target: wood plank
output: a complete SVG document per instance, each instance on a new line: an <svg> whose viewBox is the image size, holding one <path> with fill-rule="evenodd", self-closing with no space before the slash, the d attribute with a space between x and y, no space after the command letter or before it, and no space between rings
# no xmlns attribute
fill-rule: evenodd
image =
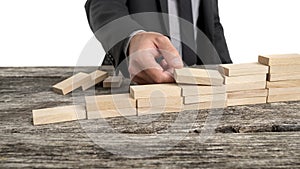
<svg viewBox="0 0 300 169"><path fill-rule="evenodd" d="M274 82L275 81L279 81L294 80L300 80L300 73L283 73L279 74L269 74L268 77L268 81Z"/></svg>
<svg viewBox="0 0 300 169"><path fill-rule="evenodd" d="M294 94L300 94L300 86L298 87L282 88L269 88L268 91L268 95L279 95Z"/></svg>
<svg viewBox="0 0 300 169"><path fill-rule="evenodd" d="M300 64L300 55L298 54L278 54L276 55L260 55L258 61L259 59L259 63L270 66L277 65L287 65Z"/></svg>
<svg viewBox="0 0 300 169"><path fill-rule="evenodd" d="M178 107L154 107L142 108L138 108L137 111L138 116L146 115L157 114L167 113L180 112L182 111L182 106Z"/></svg>
<svg viewBox="0 0 300 169"><path fill-rule="evenodd" d="M81 73L81 72L61 82L56 84L52 87L54 92L65 95L75 90L80 87L87 81L90 79L89 75L85 73Z"/></svg>
<svg viewBox="0 0 300 169"><path fill-rule="evenodd" d="M137 102L137 106L138 108L155 107L176 107L180 106L180 108L183 104L183 98L181 97L168 97L166 98L146 98L138 99Z"/></svg>
<svg viewBox="0 0 300 169"><path fill-rule="evenodd" d="M230 106L237 106L246 105L261 104L265 104L267 101L267 97L252 97L254 98L250 98L236 99L228 99L227 101L227 105Z"/></svg>
<svg viewBox="0 0 300 169"><path fill-rule="evenodd" d="M120 88L123 82L123 77L119 76L110 76L104 80L103 83L103 87L106 88Z"/></svg>
<svg viewBox="0 0 300 169"><path fill-rule="evenodd" d="M270 66L269 69L269 73L272 74L290 73L296 73L296 72L300 73L300 64L298 65L291 64L289 65L278 65Z"/></svg>
<svg viewBox="0 0 300 169"><path fill-rule="evenodd" d="M226 91L228 92L243 91L248 90L265 89L266 87L266 83L267 83L266 81L263 81L259 82L246 83L234 84L230 84L226 85Z"/></svg>
<svg viewBox="0 0 300 169"><path fill-rule="evenodd" d="M176 97L181 97L181 88L176 84L155 84L151 85L142 85L130 86L130 94L134 99L149 98L156 97L154 98Z"/></svg>
<svg viewBox="0 0 300 169"><path fill-rule="evenodd" d="M225 93L221 94L210 95L194 96L188 96L184 97L184 104L194 104L202 102L206 102L217 101L223 100L223 101L227 100L227 94Z"/></svg>
<svg viewBox="0 0 300 169"><path fill-rule="evenodd" d="M108 77L108 73L103 71L97 70L89 74L90 78L90 79L85 82L82 86L82 90L84 91L101 82Z"/></svg>
<svg viewBox="0 0 300 169"><path fill-rule="evenodd" d="M261 75L251 75L243 76L231 77L225 76L225 82L223 82L227 85L228 84L235 84L246 83L257 82L266 81L267 77L267 75L265 74Z"/></svg>
<svg viewBox="0 0 300 169"><path fill-rule="evenodd" d="M287 88L296 87L300 87L300 80L291 80L289 81L285 81L271 82L267 82L267 88Z"/></svg>
<svg viewBox="0 0 300 169"><path fill-rule="evenodd" d="M223 85L224 80L220 73L218 71L214 70L203 69L189 68L184 68L182 69L176 69L174 73L174 77L175 81L179 84L190 84L209 85L217 86L219 85Z"/></svg>
<svg viewBox="0 0 300 169"><path fill-rule="evenodd" d="M191 85L183 85L182 84L178 85L182 88L182 96L188 96L205 95L210 95L217 94L226 93L226 87L225 85L221 86L209 86Z"/></svg>
<svg viewBox="0 0 300 169"><path fill-rule="evenodd" d="M133 116L137 116L137 112L136 108L127 108L123 109L119 109L105 110L89 111L87 111L87 118L90 119L94 119L109 118L120 117Z"/></svg>
<svg viewBox="0 0 300 169"><path fill-rule="evenodd" d="M298 93L294 94L290 94L276 95L272 95L268 96L268 98L267 102L269 103L278 102L293 101L299 101L300 99L300 94L296 94Z"/></svg>
<svg viewBox="0 0 300 169"><path fill-rule="evenodd" d="M260 97L267 97L268 95L268 89L260 89L256 90L242 91L231 92L227 93L227 98L230 99L241 99L245 98Z"/></svg>
<svg viewBox="0 0 300 169"><path fill-rule="evenodd" d="M199 110L214 109L222 108L226 108L227 106L227 99L226 101L222 100L217 101L215 100L212 102L203 102L195 104L192 104L184 105L183 108L184 111Z"/></svg>
<svg viewBox="0 0 300 169"><path fill-rule="evenodd" d="M35 125L39 125L55 123L71 121L83 119L86 119L86 112L84 106L79 106L71 105L73 106L69 106L50 108L36 110L32 110L33 118L33 124Z"/></svg>
<svg viewBox="0 0 300 169"><path fill-rule="evenodd" d="M243 63L241 64L223 64L219 66L219 70L223 75L231 77L232 76L239 76L252 75L263 74L267 74L269 69L268 66L263 65L259 63Z"/></svg>

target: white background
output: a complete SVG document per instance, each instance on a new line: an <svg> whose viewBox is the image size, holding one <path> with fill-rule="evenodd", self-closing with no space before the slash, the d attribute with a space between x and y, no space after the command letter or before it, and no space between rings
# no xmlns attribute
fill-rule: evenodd
<svg viewBox="0 0 300 169"><path fill-rule="evenodd" d="M85 0L1 0L0 3L0 66L75 66L78 58L86 43L93 37L88 25L84 9ZM300 24L299 20L300 14L300 0L219 0L220 14L232 59L235 63L252 62L256 61L259 54L300 53L300 47L299 43L300 37ZM104 55L103 51L99 54Z"/></svg>

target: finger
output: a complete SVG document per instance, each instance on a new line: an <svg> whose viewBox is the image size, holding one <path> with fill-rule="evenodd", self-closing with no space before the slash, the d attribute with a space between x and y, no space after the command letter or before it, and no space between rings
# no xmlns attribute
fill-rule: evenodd
<svg viewBox="0 0 300 169"><path fill-rule="evenodd" d="M149 69L145 70L145 73L150 77L151 77L155 84L156 83L158 84L163 83L174 83L175 81L171 74L168 72L158 69Z"/></svg>
<svg viewBox="0 0 300 169"><path fill-rule="evenodd" d="M160 66L165 70L169 69L169 65L167 63L165 59L163 59L162 61L161 59Z"/></svg>
<svg viewBox="0 0 300 169"><path fill-rule="evenodd" d="M132 81L137 82L139 84L150 84L154 83L154 82L151 77L148 76L145 72L146 71L141 71L143 72L140 72L134 76L132 77Z"/></svg>

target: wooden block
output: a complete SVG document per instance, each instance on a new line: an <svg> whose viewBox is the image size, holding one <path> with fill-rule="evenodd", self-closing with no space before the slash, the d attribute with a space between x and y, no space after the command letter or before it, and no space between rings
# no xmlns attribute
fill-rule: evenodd
<svg viewBox="0 0 300 169"><path fill-rule="evenodd" d="M182 111L182 107L176 107L178 108L174 107L151 107L149 108L138 108L137 111L138 116L146 115L155 114L167 113L180 112Z"/></svg>
<svg viewBox="0 0 300 169"><path fill-rule="evenodd" d="M189 68L185 68L181 69L176 69L174 73L174 78L178 84L193 84L206 85L210 85L214 86L223 85L224 80L220 73L218 71L214 70L203 69Z"/></svg>
<svg viewBox="0 0 300 169"><path fill-rule="evenodd" d="M83 119L86 119L86 112L84 106L63 106L65 107L60 107L50 108L35 110L32 111L33 115L33 124L35 125L39 125L55 123L71 121Z"/></svg>
<svg viewBox="0 0 300 169"><path fill-rule="evenodd" d="M130 94L134 99L149 98L155 98L176 97L180 97L181 95L181 88L176 84L156 84L152 85L144 85L130 86Z"/></svg>
<svg viewBox="0 0 300 169"><path fill-rule="evenodd" d="M299 101L300 99L300 94L283 94L281 95L269 95L267 101L269 103L278 102L293 101Z"/></svg>
<svg viewBox="0 0 300 169"><path fill-rule="evenodd" d="M230 106L248 105L257 104L263 104L267 102L267 97L254 97L252 98L235 99L228 99L227 101L227 105Z"/></svg>
<svg viewBox="0 0 300 169"><path fill-rule="evenodd" d="M189 96L206 95L210 95L217 94L226 93L226 89L225 85L221 86L208 86L190 85L179 85L182 89L182 96Z"/></svg>
<svg viewBox="0 0 300 169"><path fill-rule="evenodd" d="M136 108L124 108L126 109L121 109L105 110L89 111L87 111L87 117L88 119L92 119L109 118L120 117L133 116L137 116L137 112Z"/></svg>
<svg viewBox="0 0 300 169"><path fill-rule="evenodd" d="M270 66L277 65L291 65L300 64L300 55L298 54L281 54L277 55L260 55L259 58L259 63Z"/></svg>
<svg viewBox="0 0 300 169"><path fill-rule="evenodd" d="M285 81L271 82L267 82L267 88L287 88L296 87L300 87L300 80L292 80L290 81Z"/></svg>
<svg viewBox="0 0 300 169"><path fill-rule="evenodd" d="M245 83L235 84L230 84L226 85L226 91L229 92L241 91L250 90L261 89L265 89L266 87L266 83L268 82L264 81L262 81L260 82Z"/></svg>
<svg viewBox="0 0 300 169"><path fill-rule="evenodd" d="M267 75L265 74L261 75L251 75L243 76L231 77L225 76L225 82L226 86L228 84L237 84L246 83L257 82L266 81L267 77Z"/></svg>
<svg viewBox="0 0 300 169"><path fill-rule="evenodd" d="M262 97L267 97L268 95L268 89L259 89L257 90L241 91L234 92L230 92L227 94L227 98L230 99L241 99L245 98Z"/></svg>
<svg viewBox="0 0 300 169"><path fill-rule="evenodd" d="M79 73L75 75L53 86L53 89L56 93L65 95L75 90L81 86L87 81L90 79L89 75L85 73Z"/></svg>
<svg viewBox="0 0 300 169"><path fill-rule="evenodd" d="M289 64L291 65L280 65L270 66L269 69L269 73L272 74L276 74L289 73L293 73L300 72L300 65L295 65Z"/></svg>
<svg viewBox="0 0 300 169"><path fill-rule="evenodd" d="M136 100L132 98L131 98L129 94L116 94L114 95L104 95L92 96L88 96L85 98L86 102L87 111L92 112L90 111L105 110L124 109L129 108L136 108Z"/></svg>
<svg viewBox="0 0 300 169"><path fill-rule="evenodd" d="M213 109L226 108L227 106L227 101L222 100L218 101L213 100L215 101L211 102L203 102L195 104L184 105L183 108L184 111L198 110Z"/></svg>
<svg viewBox="0 0 300 169"><path fill-rule="evenodd" d="M122 84L123 80L123 77L119 76L110 76L104 80L103 83L103 87L106 88L120 88Z"/></svg>
<svg viewBox="0 0 300 169"><path fill-rule="evenodd" d="M85 82L82 86L82 90L84 90L84 91L97 84L101 82L108 77L108 73L103 71L97 70L95 71L90 74L89 73L90 79Z"/></svg>
<svg viewBox="0 0 300 169"><path fill-rule="evenodd" d="M269 89L268 95L270 96L279 95L283 95L296 94L300 94L300 86L298 87L282 88L269 88L268 91Z"/></svg>
<svg viewBox="0 0 300 169"><path fill-rule="evenodd" d="M137 102L137 107L140 108L158 107L182 107L183 103L183 98L181 97L168 97L166 98L146 98L138 99Z"/></svg>
<svg viewBox="0 0 300 169"><path fill-rule="evenodd" d="M269 74L268 77L268 81L275 82L273 81L278 81L293 80L300 80L300 73L284 73L280 74Z"/></svg>
<svg viewBox="0 0 300 169"><path fill-rule="evenodd" d="M109 76L115 76L116 72L116 68L115 70L114 66L110 65L102 65L99 69L103 71L108 73Z"/></svg>
<svg viewBox="0 0 300 169"><path fill-rule="evenodd" d="M267 74L268 72L269 67L258 63L244 63L242 64L223 64L219 66L219 70L223 75L231 77L232 76L241 76L250 75Z"/></svg>
<svg viewBox="0 0 300 169"><path fill-rule="evenodd" d="M184 97L184 104L194 104L202 102L207 102L218 101L223 100L223 101L227 100L227 94L225 93L221 94L210 95L194 96L188 96Z"/></svg>

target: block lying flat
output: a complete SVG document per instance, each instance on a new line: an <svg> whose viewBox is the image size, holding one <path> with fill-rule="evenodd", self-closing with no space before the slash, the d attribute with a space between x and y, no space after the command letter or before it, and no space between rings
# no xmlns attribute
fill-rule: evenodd
<svg viewBox="0 0 300 169"><path fill-rule="evenodd" d="M184 105L183 107L183 111L199 110L212 109L226 108L227 106L227 101L214 101L212 102L205 102L194 104Z"/></svg>
<svg viewBox="0 0 300 169"><path fill-rule="evenodd" d="M65 106L63 107L59 107L43 109L35 110L32 111L33 115L33 124L35 125L39 125L55 123L71 121L83 119L86 119L86 112L84 106Z"/></svg>
<svg viewBox="0 0 300 169"><path fill-rule="evenodd" d="M126 109L121 109L105 110L89 111L87 113L87 118L90 119L94 119L107 118L120 117L133 116L137 116L137 112L136 108L124 108Z"/></svg>
<svg viewBox="0 0 300 169"><path fill-rule="evenodd" d="M188 96L205 95L210 95L217 94L226 93L226 89L225 85L221 86L208 86L190 85L179 85L182 89L182 96Z"/></svg>
<svg viewBox="0 0 300 169"><path fill-rule="evenodd" d="M268 89L259 89L257 90L251 90L243 91L231 92L227 93L227 98L230 99L241 99L245 98L260 97L267 97L268 95Z"/></svg>
<svg viewBox="0 0 300 169"><path fill-rule="evenodd" d="M283 88L270 88L268 89L269 91L268 95L270 96L271 95L283 95L296 94L300 94L300 85L299 87Z"/></svg>
<svg viewBox="0 0 300 169"><path fill-rule="evenodd" d="M272 74L276 74L289 73L293 73L300 72L300 63L299 65L295 65L289 64L291 65L278 65L277 67L277 65L269 67L269 73Z"/></svg>
<svg viewBox="0 0 300 169"><path fill-rule="evenodd" d="M269 74L268 77L268 81L272 81L270 82L277 81L292 80L300 80L300 74L299 72L297 73L290 73L274 74Z"/></svg>
<svg viewBox="0 0 300 169"><path fill-rule="evenodd" d="M268 72L268 66L263 65L258 63L245 63L241 64L223 64L219 66L219 71L223 74L227 76L237 76L252 75L263 74L267 74Z"/></svg>
<svg viewBox="0 0 300 169"><path fill-rule="evenodd" d="M267 102L267 97L253 97L255 98L251 98L237 99L228 99L227 101L227 105L230 106L235 106L246 105L259 104L263 104Z"/></svg>
<svg viewBox="0 0 300 169"><path fill-rule="evenodd" d="M65 95L75 90L80 87L87 81L90 79L89 75L85 73L79 73L75 75L53 86L53 89L56 93Z"/></svg>
<svg viewBox="0 0 300 169"><path fill-rule="evenodd" d="M158 107L142 108L138 108L137 111L138 116L146 115L155 114L167 113L180 112L182 111L182 106L178 106L180 107L175 108L177 107Z"/></svg>
<svg viewBox="0 0 300 169"><path fill-rule="evenodd" d="M184 97L184 104L194 104L202 102L207 102L218 101L223 100L223 101L227 100L227 94L225 93L221 94L210 95L194 96L188 96Z"/></svg>
<svg viewBox="0 0 300 169"><path fill-rule="evenodd" d="M268 96L268 98L267 102L269 103L276 102L291 101L299 101L300 99L300 94L288 94L286 95L272 95Z"/></svg>
<svg viewBox="0 0 300 169"><path fill-rule="evenodd" d="M296 87L300 87L300 80L292 80L290 81L285 81L271 82L267 82L267 88L287 88Z"/></svg>
<svg viewBox="0 0 300 169"><path fill-rule="evenodd" d="M181 97L181 88L176 84L156 84L152 85L144 85L130 86L130 94L134 99L149 98L156 97L160 98L171 97Z"/></svg>
<svg viewBox="0 0 300 169"><path fill-rule="evenodd" d="M183 104L183 98L181 97L168 97L166 98L146 98L138 99L137 102L137 106L138 108L161 107L181 107Z"/></svg>
<svg viewBox="0 0 300 169"><path fill-rule="evenodd" d="M184 68L182 69L176 69L174 73L174 77L175 81L179 84L192 84L207 85L211 85L215 86L219 85L223 85L224 78L223 80L223 78L219 72L215 70L202 69L190 68Z"/></svg>
<svg viewBox="0 0 300 169"><path fill-rule="evenodd" d="M231 77L225 76L225 82L223 82L227 85L228 84L237 84L246 83L257 82L266 81L267 77L267 75L265 74L260 75L262 74L258 75L251 75L243 76Z"/></svg>
<svg viewBox="0 0 300 169"><path fill-rule="evenodd" d="M268 82L264 81L262 81L260 82L245 83L235 84L230 84L226 85L226 91L229 92L239 91L250 90L261 89L265 89L266 87L266 83Z"/></svg>
<svg viewBox="0 0 300 169"><path fill-rule="evenodd" d="M277 65L291 65L300 64L300 55L298 54L283 54L279 55L263 55L259 56L259 63L270 66Z"/></svg>
<svg viewBox="0 0 300 169"><path fill-rule="evenodd" d="M103 71L97 70L89 74L90 78L89 80L85 81L85 82L82 86L82 88L84 91L97 84L101 82L108 77L108 73Z"/></svg>
<svg viewBox="0 0 300 169"><path fill-rule="evenodd" d="M123 82L123 77L119 76L110 76L104 80L103 83L103 87L106 88L117 88L121 87L121 86Z"/></svg>

